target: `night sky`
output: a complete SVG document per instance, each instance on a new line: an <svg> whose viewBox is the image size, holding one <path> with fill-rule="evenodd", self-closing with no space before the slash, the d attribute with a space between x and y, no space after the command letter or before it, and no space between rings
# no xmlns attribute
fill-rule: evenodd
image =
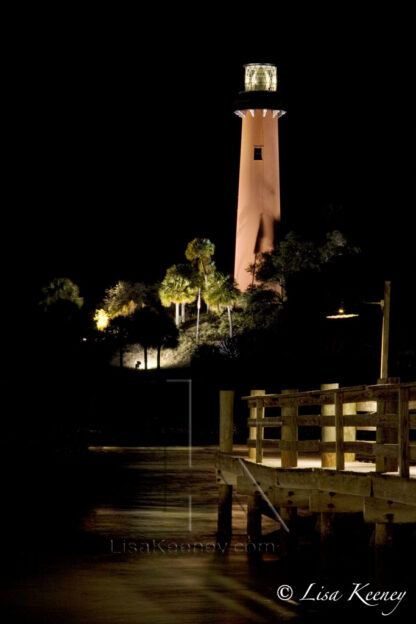
<svg viewBox="0 0 416 624"><path fill-rule="evenodd" d="M10 57L15 68L12 101L17 120L14 127L18 177L11 207L8 231L20 256L25 258L33 291L51 277L63 275L74 279L93 306L105 289L120 279L150 281L162 278L168 265L184 261L185 244L195 236L209 237L217 246L216 261L220 269L232 272L236 214L241 120L233 114L232 100L243 87L243 63L268 61L278 65L278 90L288 114L279 121L283 226L306 234L324 232L335 225L363 249L363 261L374 289L379 293L380 279L403 280L403 270L409 271L414 205L411 148L414 121L410 96L412 74L410 17L387 8L363 8L363 3L335 4L336 8L292 3L252 4L246 7L234 5L232 17L225 18L224 6L204 12L158 6L148 14L109 13L25 15Z"/></svg>

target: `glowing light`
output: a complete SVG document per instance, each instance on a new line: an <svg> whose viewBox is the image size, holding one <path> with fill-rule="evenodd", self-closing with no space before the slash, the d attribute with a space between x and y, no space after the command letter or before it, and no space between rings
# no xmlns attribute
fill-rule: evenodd
<svg viewBox="0 0 416 624"><path fill-rule="evenodd" d="M245 91L277 91L277 70L276 66L268 64L263 64L254 63L245 65Z"/></svg>
<svg viewBox="0 0 416 624"><path fill-rule="evenodd" d="M327 315L326 318L329 319L333 319L350 318L357 317L360 315L358 314L345 314L343 310L342 311L341 313L340 309L337 314L333 315Z"/></svg>
<svg viewBox="0 0 416 624"><path fill-rule="evenodd" d="M110 320L110 318L107 312L103 309L98 309L94 317L94 321L96 322L96 326L98 330L102 331L108 327Z"/></svg>
<svg viewBox="0 0 416 624"><path fill-rule="evenodd" d="M359 315L360 314L350 313L346 313L342 301L341 304L339 308L338 309L336 314L328 315L325 317L328 319L341 319L358 317Z"/></svg>

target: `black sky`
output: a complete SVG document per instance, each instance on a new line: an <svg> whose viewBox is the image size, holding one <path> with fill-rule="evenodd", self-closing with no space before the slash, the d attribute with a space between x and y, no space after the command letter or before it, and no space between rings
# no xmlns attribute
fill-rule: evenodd
<svg viewBox="0 0 416 624"><path fill-rule="evenodd" d="M232 114L232 100L243 85L243 63L268 61L278 65L278 88L288 112L279 122L283 221L288 229L324 231L328 225L338 225L363 249L368 275L397 279L404 268L409 272L414 206L411 152L413 124L410 90L415 67L411 62L412 42L410 16L391 9L363 7L363 3L333 3L333 7L281 2L234 6L234 16L225 18L224 7L201 10L157 7L149 13L110 12L24 15L10 57L13 79L14 136L18 174L9 213L8 234L25 262L34 286L56 275L67 275L79 283L84 294L99 298L103 289L119 279L161 280L168 265L182 261L185 244L195 236L207 236L217 244L217 265L231 273L233 261L241 121ZM336 218L327 220L330 205Z"/></svg>

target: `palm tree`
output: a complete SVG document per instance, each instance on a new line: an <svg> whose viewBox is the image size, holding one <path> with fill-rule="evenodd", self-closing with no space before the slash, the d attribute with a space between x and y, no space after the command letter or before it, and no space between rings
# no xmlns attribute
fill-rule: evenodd
<svg viewBox="0 0 416 624"><path fill-rule="evenodd" d="M160 358L162 347L175 348L177 345L178 330L170 317L160 306L157 308L145 307L135 312L131 318L131 329L130 338L140 343L143 349L144 355L144 367L146 371L148 367L148 348L157 348L157 368L160 369Z"/></svg>
<svg viewBox="0 0 416 624"><path fill-rule="evenodd" d="M179 327L180 321L180 306L182 306L182 322L184 322L185 313L184 308L185 304L193 302L196 298L197 290L193 277L186 265L174 265L167 270L164 280L163 279L159 291L159 295L161 302L164 307L169 307L173 302L175 305L175 322L177 327Z"/></svg>
<svg viewBox="0 0 416 624"><path fill-rule="evenodd" d="M210 272L212 262L211 257L215 252L215 246L209 239L201 238L194 238L187 246L185 253L187 259L192 262L196 262L199 270L203 273L205 283L207 283L207 277Z"/></svg>
<svg viewBox="0 0 416 624"><path fill-rule="evenodd" d="M227 310L229 325L229 334L231 338L233 335L233 330L231 310L240 293L235 284L233 277L225 275L218 271L214 271L208 276L206 288L204 290L204 300L217 310L218 314L222 312L224 308Z"/></svg>
<svg viewBox="0 0 416 624"><path fill-rule="evenodd" d="M205 286L206 288L208 284L208 276L214 269L214 264L211 259L215 251L215 246L209 239L201 238L194 238L187 246L185 253L186 258L193 263L197 265L199 272L203 275ZM196 337L199 338L200 313L202 284L200 284L198 289L197 310L197 320Z"/></svg>
<svg viewBox="0 0 416 624"><path fill-rule="evenodd" d="M129 341L131 322L130 316L123 315L119 315L111 319L108 329L108 333L114 337L118 346L119 352L119 363L121 369L124 365L124 353L127 345Z"/></svg>
<svg viewBox="0 0 416 624"><path fill-rule="evenodd" d="M161 352L162 348L176 348L178 345L178 330L171 318L167 313L163 311L165 314L159 313L157 323L154 330L154 343L157 350L157 369L160 370Z"/></svg>

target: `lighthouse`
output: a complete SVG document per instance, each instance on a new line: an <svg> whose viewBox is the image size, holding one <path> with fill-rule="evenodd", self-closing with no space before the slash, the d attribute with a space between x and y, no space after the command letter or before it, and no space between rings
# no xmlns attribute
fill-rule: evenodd
<svg viewBox="0 0 416 624"><path fill-rule="evenodd" d="M280 193L278 131L278 118L286 113L280 106L277 91L277 66L270 64L251 63L244 66L245 70L244 91L240 92L234 105L234 111L242 120L236 239L234 278L239 288L244 291L254 282L253 273L248 271L249 266L254 267L261 254L274 250L276 229L280 219Z"/></svg>

